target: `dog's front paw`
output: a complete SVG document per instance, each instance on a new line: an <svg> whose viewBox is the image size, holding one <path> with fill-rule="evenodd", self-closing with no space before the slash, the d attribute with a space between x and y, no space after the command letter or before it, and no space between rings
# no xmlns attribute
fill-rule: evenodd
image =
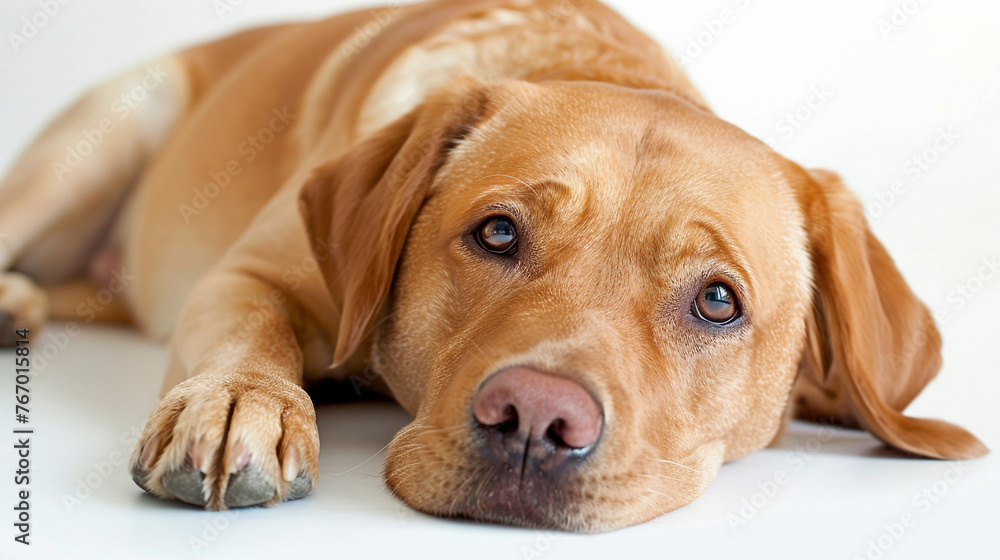
<svg viewBox="0 0 1000 560"><path fill-rule="evenodd" d="M15 331L19 329L28 329L37 333L45 323L48 313L48 300L44 292L33 281L21 274L9 272L0 272L0 348L14 346L16 338Z"/></svg>
<svg viewBox="0 0 1000 560"><path fill-rule="evenodd" d="M317 482L319 441L313 404L303 389L284 379L258 373L231 373L223 375L202 375L187 380L170 391L150 417L133 453L131 467L133 479L141 488L161 498L175 499L212 509L274 504L307 496Z"/></svg>

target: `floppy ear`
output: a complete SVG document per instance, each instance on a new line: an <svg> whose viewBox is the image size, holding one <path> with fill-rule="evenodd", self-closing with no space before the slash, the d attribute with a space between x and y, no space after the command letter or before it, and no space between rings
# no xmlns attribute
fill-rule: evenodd
<svg viewBox="0 0 1000 560"><path fill-rule="evenodd" d="M807 341L793 395L797 415L802 419L830 421L852 427L863 427L889 445L917 455L945 459L962 459L982 456L989 451L974 435L959 427L944 421L903 416L902 411L937 373L941 365L941 339L928 309L915 297L884 248L869 229L860 204L834 173L812 170L801 194L811 243L814 281L814 313L807 318Z"/></svg>
<svg viewBox="0 0 1000 560"><path fill-rule="evenodd" d="M300 208L314 253L318 261L334 302L342 312L334 356L334 365L345 362L368 336L380 311L387 299L395 270L409 230L448 151L470 131L484 114L487 96L484 89L471 81L461 81L443 93L431 97L416 109L317 169L300 193Z"/></svg>

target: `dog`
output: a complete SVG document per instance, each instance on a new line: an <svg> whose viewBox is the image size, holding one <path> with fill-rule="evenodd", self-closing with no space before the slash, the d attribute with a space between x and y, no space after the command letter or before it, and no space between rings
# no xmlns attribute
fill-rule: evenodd
<svg viewBox="0 0 1000 560"><path fill-rule="evenodd" d="M388 445L384 482L407 505L432 515L593 533L641 523L689 503L707 489L721 465L770 445L789 416L867 430L890 446L915 456L964 460L988 453L982 442L956 425L901 414L940 368L940 337L932 319L867 226L861 206L835 173L801 168L713 113L673 58L606 6L585 0L436 0L353 12L324 20L251 30L145 64L95 88L44 131L0 184L0 227L7 234L0 257L0 324L38 330L49 316L130 323L155 339L169 339L170 358L162 401L149 418L131 459L132 477L145 492L211 509L271 505L309 495L317 483L319 442L314 408L305 388L321 378L347 379L370 367L413 420ZM108 103L126 92L145 98L122 121L102 120ZM97 308L82 304L116 280L125 295ZM66 154L95 123L107 129L102 141Z"/></svg>

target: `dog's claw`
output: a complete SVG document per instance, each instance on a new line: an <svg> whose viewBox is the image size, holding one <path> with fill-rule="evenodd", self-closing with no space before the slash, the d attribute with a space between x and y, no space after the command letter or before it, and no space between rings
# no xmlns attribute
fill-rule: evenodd
<svg viewBox="0 0 1000 560"><path fill-rule="evenodd" d="M226 506L231 508L252 506L262 504L270 500L275 496L276 490L273 484L266 475L258 469L250 467L231 475L224 496L224 502Z"/></svg>
<svg viewBox="0 0 1000 560"><path fill-rule="evenodd" d="M144 491L151 494L152 493L145 483L149 473L143 469L137 463L132 465L130 471L131 477L135 484Z"/></svg>
<svg viewBox="0 0 1000 560"><path fill-rule="evenodd" d="M189 465L185 465L180 468L168 471L161 477L161 485L176 498L190 504L203 507L207 503L203 494L203 482L205 474Z"/></svg>
<svg viewBox="0 0 1000 560"><path fill-rule="evenodd" d="M292 482L289 483L289 493L287 497L288 500L293 500L302 498L308 496L312 490L312 482L303 470Z"/></svg>

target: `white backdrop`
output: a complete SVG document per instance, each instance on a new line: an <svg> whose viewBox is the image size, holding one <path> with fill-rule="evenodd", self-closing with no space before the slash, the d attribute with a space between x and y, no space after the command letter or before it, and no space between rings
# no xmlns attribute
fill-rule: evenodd
<svg viewBox="0 0 1000 560"><path fill-rule="evenodd" d="M126 331L85 326L80 335L66 335L69 326L55 323L36 345L52 354L33 380L35 419L32 547L12 544L13 455L6 439L0 447L0 551L9 558L106 557L284 557L337 550L348 557L566 558L654 556L868 558L974 557L993 550L1000 480L996 457L960 464L890 458L865 434L825 431L797 423L783 444L724 467L715 485L695 503L645 525L594 537L439 521L408 510L388 495L379 478L383 447L407 417L392 405L320 407L322 483L312 498L274 508L214 515L142 497L122 466L140 425L155 404L166 352ZM1000 177L996 172L1000 146L1000 3L985 1L856 0L833 2L761 0L610 0L610 4L683 58L690 76L718 113L802 164L838 170L865 203L872 225L917 292L943 320L945 365L939 377L909 409L911 414L943 417L969 428L994 449L1000 445L1000 369L997 365L1000 306ZM153 56L254 25L326 14L363 5L350 0L88 0L3 0L0 17L0 174L56 112L96 82ZM0 384L0 401L13 407L11 383ZM0 351L0 372L12 370L12 353Z"/></svg>

